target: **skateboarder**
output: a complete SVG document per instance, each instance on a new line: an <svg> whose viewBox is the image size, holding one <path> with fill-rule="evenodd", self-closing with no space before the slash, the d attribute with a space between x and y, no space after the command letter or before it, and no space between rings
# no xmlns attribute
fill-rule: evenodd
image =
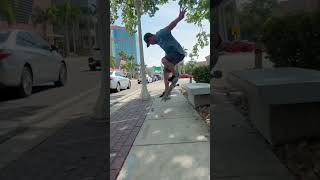
<svg viewBox="0 0 320 180"><path fill-rule="evenodd" d="M158 44L165 52L166 56L162 58L162 63L164 66L164 77L165 91L161 94L161 98L169 88L169 81L173 84L175 85L178 81L179 76L175 69L175 65L182 61L183 60L185 56L185 52L182 47L178 42L172 35L171 33L172 29L176 27L177 23L179 22L185 17L186 9L180 8L180 11L179 16L166 27L162 29L155 34L147 33L144 36L144 41L146 42L147 46Z"/></svg>

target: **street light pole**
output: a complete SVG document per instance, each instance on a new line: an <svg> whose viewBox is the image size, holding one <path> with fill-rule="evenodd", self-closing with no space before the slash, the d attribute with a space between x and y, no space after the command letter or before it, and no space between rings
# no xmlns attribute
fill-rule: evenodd
<svg viewBox="0 0 320 180"><path fill-rule="evenodd" d="M142 79L142 84L141 93L140 95L141 99L146 100L150 99L150 95L148 91L146 83L145 68L144 58L143 49L142 35L141 26L141 11L140 13L141 5L141 1L139 0L135 0L135 4L138 20L138 31L139 37L140 55L140 71Z"/></svg>

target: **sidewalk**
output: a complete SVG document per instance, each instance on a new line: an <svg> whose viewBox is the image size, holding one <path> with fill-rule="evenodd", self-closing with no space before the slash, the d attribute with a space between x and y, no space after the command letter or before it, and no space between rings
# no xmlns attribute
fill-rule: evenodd
<svg viewBox="0 0 320 180"><path fill-rule="evenodd" d="M116 146L113 146L111 141L111 156L117 157L118 161L114 162L115 160L111 161L111 180L126 180L148 180L152 179L181 180L210 180L210 148L208 128L205 123L180 92L178 87L172 92L171 101L163 102L157 97L161 94L163 87L162 83L149 84L148 89L152 97L151 102L138 102L139 100L132 101L127 107L120 110L118 115L126 116L131 111L130 119L126 121L117 119L117 120L112 119L112 122L121 121L119 123L127 122L126 128L131 130L131 139L126 141L127 145L132 144L132 146L126 146L127 150L123 147L118 153L114 152ZM118 143L121 144L121 137ZM114 128L110 127L112 132ZM121 136L126 138L126 135ZM121 158L118 157L121 153Z"/></svg>
<svg viewBox="0 0 320 180"><path fill-rule="evenodd" d="M225 96L224 90L214 90L214 101L213 108L214 120L213 118L214 125L211 131L213 137L212 142L214 148L210 151L213 156L212 167L212 178L216 180L294 180L294 177L275 155L272 151L271 147L251 124L242 115Z"/></svg>

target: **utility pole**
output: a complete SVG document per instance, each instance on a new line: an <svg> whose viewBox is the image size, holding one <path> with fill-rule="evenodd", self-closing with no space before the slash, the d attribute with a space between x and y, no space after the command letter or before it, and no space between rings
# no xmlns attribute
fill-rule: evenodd
<svg viewBox="0 0 320 180"><path fill-rule="evenodd" d="M139 37L140 55L140 71L142 79L142 84L141 93L140 95L141 99L145 100L149 100L150 99L150 95L147 88L145 72L145 65L144 61L143 46L142 38L141 23L141 1L139 0L135 0L135 5L137 14L138 22L138 31Z"/></svg>

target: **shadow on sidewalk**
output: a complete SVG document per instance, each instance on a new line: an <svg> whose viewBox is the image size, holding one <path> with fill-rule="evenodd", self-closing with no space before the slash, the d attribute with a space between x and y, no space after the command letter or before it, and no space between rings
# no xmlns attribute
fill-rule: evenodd
<svg viewBox="0 0 320 180"><path fill-rule="evenodd" d="M18 160L11 163L0 172L0 180L42 180L46 179L54 180L59 179L63 180L68 179L72 180L79 179L91 178L95 180L107 179L107 158L106 154L107 150L107 143L110 135L106 133L106 128L109 128L105 121L96 121L87 115L84 116L80 114L76 117L72 118L68 124L59 130L53 135L49 137L31 150L23 154ZM30 137L26 137L19 143L30 141ZM45 128L34 129L43 131Z"/></svg>

